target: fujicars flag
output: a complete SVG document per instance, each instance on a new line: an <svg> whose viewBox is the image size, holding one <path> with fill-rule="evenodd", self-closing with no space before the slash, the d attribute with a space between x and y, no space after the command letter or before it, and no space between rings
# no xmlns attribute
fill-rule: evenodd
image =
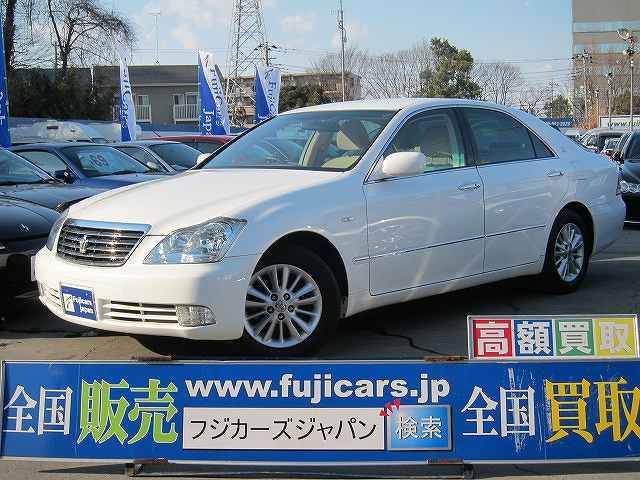
<svg viewBox="0 0 640 480"><path fill-rule="evenodd" d="M6 66L4 60L4 42L1 21L0 23L0 145L6 148L11 146L9 127L8 120L9 115L8 110L8 100L6 80Z"/></svg>
<svg viewBox="0 0 640 480"><path fill-rule="evenodd" d="M230 131L230 125L227 102L225 98L221 80L218 74L212 54L208 52L199 51L199 86L201 105L199 122L200 128L200 133L204 135L227 135Z"/></svg>
<svg viewBox="0 0 640 480"><path fill-rule="evenodd" d="M129 58L124 49L117 47L120 70L120 111L121 141L132 141L136 140L136 118L135 107L132 92L128 69Z"/></svg>
<svg viewBox="0 0 640 480"><path fill-rule="evenodd" d="M270 118L278 114L279 100L281 81L281 74L278 68L271 66L260 66L256 68L256 83L255 87L256 95L256 100L255 123L257 124Z"/></svg>

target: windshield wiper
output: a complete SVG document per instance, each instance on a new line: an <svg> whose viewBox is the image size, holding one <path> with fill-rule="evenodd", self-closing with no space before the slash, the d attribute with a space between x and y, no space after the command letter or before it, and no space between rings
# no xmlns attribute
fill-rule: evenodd
<svg viewBox="0 0 640 480"><path fill-rule="evenodd" d="M143 173L147 173L145 172L139 172L131 170L120 170L122 171L117 171L109 173L108 175L119 175L126 174Z"/></svg>
<svg viewBox="0 0 640 480"><path fill-rule="evenodd" d="M43 180L33 181L0 181L0 186L14 186L18 185L35 184L41 184L47 182L47 180L41 179Z"/></svg>

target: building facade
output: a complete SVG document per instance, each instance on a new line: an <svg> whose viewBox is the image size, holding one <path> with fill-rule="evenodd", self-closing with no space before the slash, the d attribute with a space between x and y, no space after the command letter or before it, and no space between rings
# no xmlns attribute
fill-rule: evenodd
<svg viewBox="0 0 640 480"><path fill-rule="evenodd" d="M598 117L607 116L610 108L627 108L627 111L618 113L628 113L628 105L620 100L620 96L630 91L630 66L629 57L623 53L629 45L618 35L617 30L624 28L640 36L640 0L572 0L572 50L574 65L575 116L588 125L598 124ZM585 116L584 107L585 95L587 102L587 111ZM636 81L634 94L640 90Z"/></svg>
<svg viewBox="0 0 640 480"><path fill-rule="evenodd" d="M136 115L138 123L145 123L183 125L198 125L200 105L197 65L166 65L136 66L129 66L129 74L136 107ZM291 85L316 85L321 86L326 95L334 101L342 100L341 74L313 73L282 73L282 86ZM243 114L245 125L252 124L255 112L253 98L255 94L255 77L241 77L242 98L238 102ZM94 79L104 85L119 88L119 70L117 66L96 66L94 70ZM359 98L361 93L359 76L347 73L345 82L350 99ZM114 113L114 120L118 119L119 98Z"/></svg>

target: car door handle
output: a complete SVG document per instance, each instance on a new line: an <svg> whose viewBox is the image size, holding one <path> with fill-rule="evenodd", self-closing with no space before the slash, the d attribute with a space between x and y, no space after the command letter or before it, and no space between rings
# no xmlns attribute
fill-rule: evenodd
<svg viewBox="0 0 640 480"><path fill-rule="evenodd" d="M457 188L462 191L467 191L479 189L482 186L478 183L474 182L475 183L470 183L461 185Z"/></svg>
<svg viewBox="0 0 640 480"><path fill-rule="evenodd" d="M564 175L564 172L560 170L552 170L547 173L547 177L551 178L556 177L560 177Z"/></svg>

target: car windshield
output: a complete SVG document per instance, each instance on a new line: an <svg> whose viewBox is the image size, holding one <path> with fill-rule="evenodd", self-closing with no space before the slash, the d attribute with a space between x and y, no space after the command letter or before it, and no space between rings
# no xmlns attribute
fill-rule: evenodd
<svg viewBox="0 0 640 480"><path fill-rule="evenodd" d="M0 150L0 186L26 184L53 182L54 180L43 172L38 169L26 160L17 155L5 150Z"/></svg>
<svg viewBox="0 0 640 480"><path fill-rule="evenodd" d="M193 167L196 163L197 159L201 152L187 145L180 143L165 143L163 144L155 144L147 145L150 149L171 166L175 166L187 168Z"/></svg>
<svg viewBox="0 0 640 480"><path fill-rule="evenodd" d="M202 169L237 168L273 168L344 171L356 165L372 143L397 111L379 111L361 110L345 111L332 111L305 112L280 115L255 128L218 151L203 165Z"/></svg>
<svg viewBox="0 0 640 480"><path fill-rule="evenodd" d="M76 146L63 148L62 151L87 177L93 177L134 173L145 173L150 171L150 168L131 157L111 147L96 145L87 145L85 146Z"/></svg>

